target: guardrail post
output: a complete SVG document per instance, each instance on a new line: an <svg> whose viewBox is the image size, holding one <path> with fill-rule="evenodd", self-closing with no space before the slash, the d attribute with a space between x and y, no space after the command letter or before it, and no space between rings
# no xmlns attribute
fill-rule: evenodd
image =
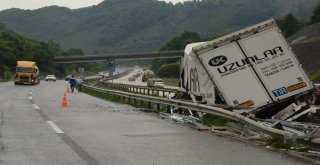
<svg viewBox="0 0 320 165"><path fill-rule="evenodd" d="M160 105L161 104L157 103L157 111L160 112Z"/></svg>
<svg viewBox="0 0 320 165"><path fill-rule="evenodd" d="M148 109L151 109L151 102L148 101Z"/></svg>
<svg viewBox="0 0 320 165"><path fill-rule="evenodd" d="M167 112L171 113L171 107L172 106L168 105L165 107L167 108Z"/></svg>

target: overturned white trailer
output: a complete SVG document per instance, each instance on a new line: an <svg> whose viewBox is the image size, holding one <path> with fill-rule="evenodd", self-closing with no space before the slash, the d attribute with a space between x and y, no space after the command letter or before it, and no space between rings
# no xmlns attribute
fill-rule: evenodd
<svg viewBox="0 0 320 165"><path fill-rule="evenodd" d="M292 50L287 43L280 30L273 19L271 19L258 24L208 42L194 43L186 46L185 53L181 66L180 75L180 89L192 97L211 105L216 103L217 96L221 98L225 104L232 106L243 106L259 108L285 101L291 98L297 99L301 96L311 92L315 88L307 76L298 60Z"/></svg>

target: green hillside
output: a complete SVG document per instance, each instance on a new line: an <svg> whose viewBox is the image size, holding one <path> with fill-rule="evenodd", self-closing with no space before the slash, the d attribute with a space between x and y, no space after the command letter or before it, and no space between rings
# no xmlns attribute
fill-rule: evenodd
<svg viewBox="0 0 320 165"><path fill-rule="evenodd" d="M11 9L0 12L0 22L6 24L8 28L12 29L18 33L31 38L43 41L51 40L58 43L64 48L78 47L89 53L106 52L152 51L157 50L175 36L185 31L190 31L199 33L203 38L211 35L215 33L222 34L227 33L272 17L278 18L283 16L289 12L300 18L305 18L311 15L312 8L320 2L320 0L240 0L236 1L232 0L203 0L199 2L190 2L180 3L175 5L155 0L107 0L95 6L73 10L66 8L54 6L33 10L29 10Z"/></svg>

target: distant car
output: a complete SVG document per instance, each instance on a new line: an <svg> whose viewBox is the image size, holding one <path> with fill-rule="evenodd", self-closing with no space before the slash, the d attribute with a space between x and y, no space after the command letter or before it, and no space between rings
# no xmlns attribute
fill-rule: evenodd
<svg viewBox="0 0 320 165"><path fill-rule="evenodd" d="M50 81L48 80L52 81L56 81L56 76L54 75L48 75L45 77L45 81Z"/></svg>
<svg viewBox="0 0 320 165"><path fill-rule="evenodd" d="M128 81L135 81L137 79L134 77L130 77L129 76Z"/></svg>
<svg viewBox="0 0 320 165"><path fill-rule="evenodd" d="M65 81L69 81L71 79L72 75L68 75L65 77Z"/></svg>
<svg viewBox="0 0 320 165"><path fill-rule="evenodd" d="M133 77L138 78L140 75L140 73L137 73L133 75Z"/></svg>
<svg viewBox="0 0 320 165"><path fill-rule="evenodd" d="M99 77L103 77L104 76L104 72L99 72L98 75Z"/></svg>
<svg viewBox="0 0 320 165"><path fill-rule="evenodd" d="M147 87L159 87L164 88L164 83L162 79L158 78L149 78L147 81Z"/></svg>

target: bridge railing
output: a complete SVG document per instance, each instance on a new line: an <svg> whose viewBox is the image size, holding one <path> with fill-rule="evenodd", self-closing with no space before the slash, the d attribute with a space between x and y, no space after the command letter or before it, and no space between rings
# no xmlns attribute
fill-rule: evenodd
<svg viewBox="0 0 320 165"><path fill-rule="evenodd" d="M82 55L62 56L58 56L54 57L54 61L57 63L76 63L83 62L102 61L106 61L110 59L126 59L124 60L133 59L144 59L173 58L179 58L184 56L184 51L182 50L171 50L169 51L149 52L128 53L110 54L86 55Z"/></svg>

